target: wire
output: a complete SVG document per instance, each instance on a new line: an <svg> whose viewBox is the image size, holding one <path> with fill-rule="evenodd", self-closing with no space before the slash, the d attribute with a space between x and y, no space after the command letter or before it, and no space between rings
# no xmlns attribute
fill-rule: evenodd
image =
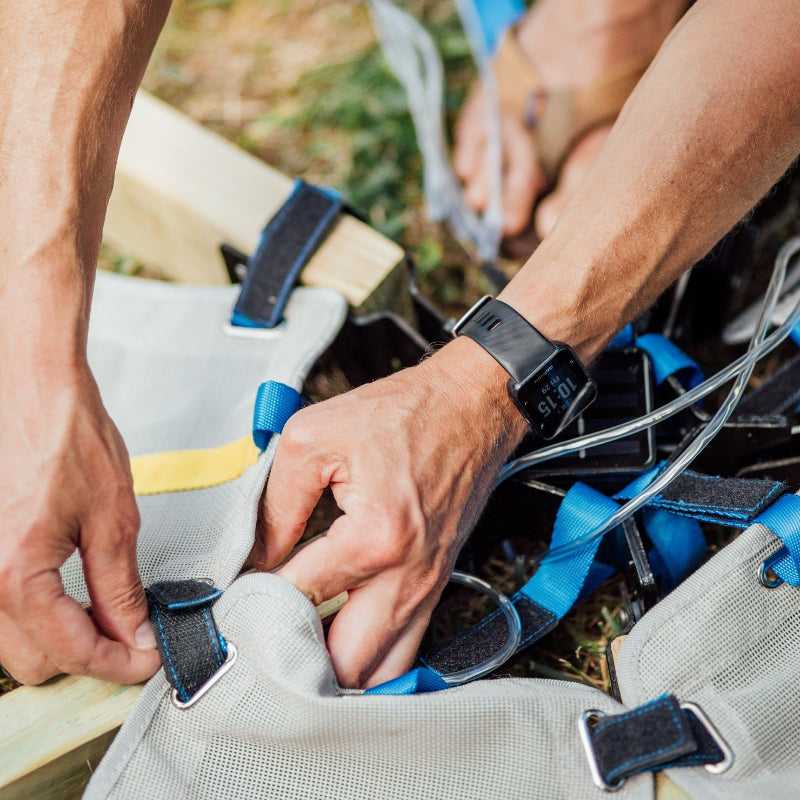
<svg viewBox="0 0 800 800"><path fill-rule="evenodd" d="M602 536L619 525L647 503L681 473L712 439L731 415L745 388L757 361L784 341L800 321L800 299L784 323L765 339L765 334L784 281L788 263L800 250L800 236L789 240L778 253L759 317L746 353L731 364L684 395L650 414L603 431L539 450L508 463L500 472L497 485L523 469L559 455L602 444L631 434L671 416L735 377L735 382L719 409L687 447L686 446L648 486L622 506L600 527L567 545L548 550L533 560L539 561L560 558Z"/></svg>
<svg viewBox="0 0 800 800"><path fill-rule="evenodd" d="M483 42L478 16L471 0L455 0L479 73L487 104L487 168L489 176L489 201L483 214L478 214L467 205L462 188L450 165L443 121L444 73L441 59L431 36L416 19L387 0L369 0L369 10L386 61L405 91L423 161L423 186L428 216L435 221L447 221L454 235L468 251L473 249L482 262L494 263L498 253L502 223L502 205L501 196L502 162L498 101L490 57Z"/></svg>

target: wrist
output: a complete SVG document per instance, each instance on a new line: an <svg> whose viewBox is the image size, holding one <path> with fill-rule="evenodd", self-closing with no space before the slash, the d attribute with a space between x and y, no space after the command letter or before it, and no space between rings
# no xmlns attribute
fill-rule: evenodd
<svg viewBox="0 0 800 800"><path fill-rule="evenodd" d="M466 409L472 418L474 426L481 430L483 439L488 442L505 458L529 431L528 424L509 396L507 387L509 375L492 356L477 343L465 336L459 336L420 365L431 377L433 386L442 387L448 396L454 399L460 409Z"/></svg>

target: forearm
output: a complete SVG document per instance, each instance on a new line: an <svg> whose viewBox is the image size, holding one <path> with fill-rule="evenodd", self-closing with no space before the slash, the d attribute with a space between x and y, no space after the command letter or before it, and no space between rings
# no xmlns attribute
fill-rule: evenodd
<svg viewBox="0 0 800 800"><path fill-rule="evenodd" d="M800 151L800 7L795 0L772 0L754 5L748 0L699 0L673 32L624 109L597 162L578 193L564 210L556 227L501 296L552 338L571 343L585 360L593 359L620 327L646 308L675 278L710 249L765 194Z"/></svg>
<svg viewBox="0 0 800 800"><path fill-rule="evenodd" d="M136 90L168 8L169 0L59 0L6 0L0 21L3 43L0 53L0 93L3 109L0 120L0 314L4 322L4 351L13 348L15 364L68 369L85 359L85 340L92 285L105 211L112 186L117 154Z"/></svg>

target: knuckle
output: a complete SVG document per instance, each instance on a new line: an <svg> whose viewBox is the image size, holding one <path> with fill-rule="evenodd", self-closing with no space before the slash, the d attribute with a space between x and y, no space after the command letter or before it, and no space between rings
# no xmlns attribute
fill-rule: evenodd
<svg viewBox="0 0 800 800"><path fill-rule="evenodd" d="M45 655L39 656L27 659L24 664L17 664L4 662L3 666L6 672L18 682L24 685L38 685L42 683L58 673L54 670Z"/></svg>
<svg viewBox="0 0 800 800"><path fill-rule="evenodd" d="M111 586L106 586L103 599L106 605L115 609L117 613L127 614L138 611L142 606L144 600L143 589L138 581L132 582L121 576L119 580L110 582Z"/></svg>
<svg viewBox="0 0 800 800"><path fill-rule="evenodd" d="M83 653L67 652L59 654L57 665L62 672L72 675L87 675L91 673L92 658L90 653Z"/></svg>
<svg viewBox="0 0 800 800"><path fill-rule="evenodd" d="M293 454L301 454L310 450L318 443L318 438L312 415L307 413L313 409L302 409L290 418L285 425L281 434L281 446Z"/></svg>

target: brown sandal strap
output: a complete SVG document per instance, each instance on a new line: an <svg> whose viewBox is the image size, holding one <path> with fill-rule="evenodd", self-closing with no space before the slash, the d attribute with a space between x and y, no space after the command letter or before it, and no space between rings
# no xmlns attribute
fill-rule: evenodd
<svg viewBox="0 0 800 800"><path fill-rule="evenodd" d="M614 120L648 66L640 60L623 62L603 77L586 86L548 91L543 84L540 73L522 49L518 40L516 28L511 28L505 35L495 58L494 67L500 108L525 123L535 137L538 156L547 180L552 183L567 154L577 140L594 128Z"/></svg>

